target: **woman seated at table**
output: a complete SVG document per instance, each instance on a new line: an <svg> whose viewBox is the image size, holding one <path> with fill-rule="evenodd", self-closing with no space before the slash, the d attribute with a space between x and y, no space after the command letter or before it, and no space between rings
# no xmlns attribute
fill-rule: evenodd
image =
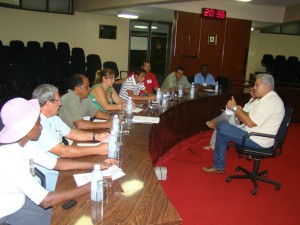
<svg viewBox="0 0 300 225"><path fill-rule="evenodd" d="M134 76L132 76L126 79L126 80L122 85L120 92L120 97L124 100L128 100L130 96L131 98L132 96L132 100L147 100L150 98L151 100L155 100L155 95L154 95L148 91L146 89L144 85L144 80L146 73L146 71L145 70L141 68L137 68L134 72ZM141 96L140 93L141 89L145 95Z"/></svg>
<svg viewBox="0 0 300 225"><path fill-rule="evenodd" d="M203 149L208 150L214 150L215 146L216 138L216 128L218 123L222 121L227 121L231 124L239 127L243 126L234 114L233 112L233 115L227 115L225 111L222 114L215 118L211 120L206 122L206 124L209 128L214 129L214 131L210 140L210 144L206 146L203 146ZM250 100L244 105L243 109L244 111L249 113L255 104L257 99L254 93L254 90L251 88L250 94L251 96Z"/></svg>
<svg viewBox="0 0 300 225"><path fill-rule="evenodd" d="M114 90L113 86L115 79L115 73L113 70L106 68L102 69L104 70L99 70L96 72L93 87L91 88L89 97L93 103L93 104L97 106L98 109L104 112L108 110L121 110L122 108L122 100L119 96L115 89Z"/></svg>

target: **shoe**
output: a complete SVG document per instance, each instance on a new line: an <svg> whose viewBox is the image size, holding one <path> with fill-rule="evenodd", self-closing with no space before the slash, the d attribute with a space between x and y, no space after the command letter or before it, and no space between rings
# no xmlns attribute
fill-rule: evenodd
<svg viewBox="0 0 300 225"><path fill-rule="evenodd" d="M205 150L214 150L215 146L213 145L208 145L201 147Z"/></svg>
<svg viewBox="0 0 300 225"><path fill-rule="evenodd" d="M213 167L213 166L211 167L203 167L202 170L207 173L222 174L224 174L225 170L219 170Z"/></svg>

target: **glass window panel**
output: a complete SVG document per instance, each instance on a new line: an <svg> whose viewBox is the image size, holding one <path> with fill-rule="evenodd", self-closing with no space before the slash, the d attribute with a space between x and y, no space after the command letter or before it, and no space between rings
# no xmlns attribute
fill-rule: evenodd
<svg viewBox="0 0 300 225"><path fill-rule="evenodd" d="M42 11L46 11L47 9L47 1L45 0L23 0L22 3L22 8L27 9L37 10Z"/></svg>
<svg viewBox="0 0 300 225"><path fill-rule="evenodd" d="M52 12L71 13L72 13L72 1L70 0L49 0L49 11Z"/></svg>

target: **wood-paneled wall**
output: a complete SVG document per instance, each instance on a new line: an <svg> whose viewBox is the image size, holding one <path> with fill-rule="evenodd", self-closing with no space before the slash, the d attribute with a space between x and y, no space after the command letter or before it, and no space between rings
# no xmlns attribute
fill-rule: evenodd
<svg viewBox="0 0 300 225"><path fill-rule="evenodd" d="M214 76L216 78L222 75L227 77L232 80L244 80L246 71L248 50L250 37L251 22L252 21L228 18L225 20L219 20L207 18L203 18L200 14L177 11L175 14L175 22L173 32L173 36L171 62L171 72L177 65L183 65L186 69L185 74L188 76L193 75L199 71L200 65L205 63L209 65L210 71ZM208 35L216 35L216 45L208 45Z"/></svg>

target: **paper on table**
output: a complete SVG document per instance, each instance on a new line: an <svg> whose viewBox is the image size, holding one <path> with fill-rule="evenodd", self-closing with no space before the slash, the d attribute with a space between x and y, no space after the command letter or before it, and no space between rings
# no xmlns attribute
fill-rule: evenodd
<svg viewBox="0 0 300 225"><path fill-rule="evenodd" d="M212 89L202 89L205 91L210 92L214 92L216 90Z"/></svg>
<svg viewBox="0 0 300 225"><path fill-rule="evenodd" d="M94 119L93 122L106 122L108 120L100 119Z"/></svg>
<svg viewBox="0 0 300 225"><path fill-rule="evenodd" d="M234 115L234 114L233 110L231 110L226 107L225 113L227 114L225 115Z"/></svg>
<svg viewBox="0 0 300 225"><path fill-rule="evenodd" d="M102 171L103 176L106 177L111 177L113 181L125 175L125 173L117 166L112 166L107 169ZM86 184L91 181L91 173L83 173L81 174L75 174L73 175L76 183L78 187L83 185Z"/></svg>
<svg viewBox="0 0 300 225"><path fill-rule="evenodd" d="M155 117L139 116L135 116L132 118L132 122L139 123L159 123L160 119L159 117Z"/></svg>
<svg viewBox="0 0 300 225"><path fill-rule="evenodd" d="M132 110L133 112L138 113L144 110L141 108L136 108Z"/></svg>

